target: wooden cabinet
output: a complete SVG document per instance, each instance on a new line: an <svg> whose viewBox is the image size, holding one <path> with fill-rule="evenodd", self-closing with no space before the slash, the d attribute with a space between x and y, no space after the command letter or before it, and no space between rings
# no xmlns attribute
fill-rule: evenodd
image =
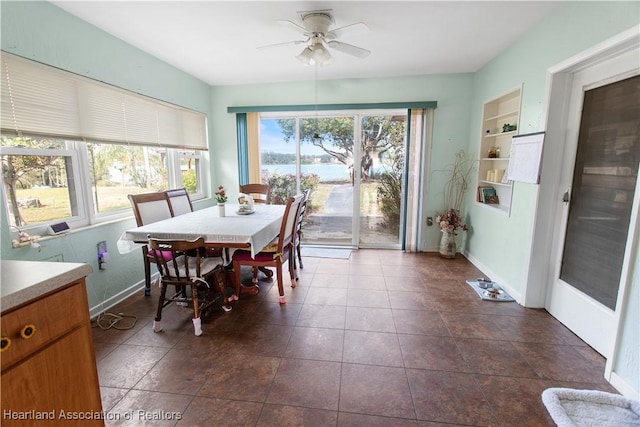
<svg viewBox="0 0 640 427"><path fill-rule="evenodd" d="M477 202L503 213L509 214L511 205L512 193L512 183L508 178L507 173L512 137L518 134L521 102L521 88L518 88L484 103L482 121L481 138L479 152ZM497 197L485 197L493 194Z"/></svg>
<svg viewBox="0 0 640 427"><path fill-rule="evenodd" d="M37 297L27 303L1 313L1 326L3 345L1 360L2 426L67 426L71 425L96 426L104 425L99 387L84 277L43 296Z"/></svg>

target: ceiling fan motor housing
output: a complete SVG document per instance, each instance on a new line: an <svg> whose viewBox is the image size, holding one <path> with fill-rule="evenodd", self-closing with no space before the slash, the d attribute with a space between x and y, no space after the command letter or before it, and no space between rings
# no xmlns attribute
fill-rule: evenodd
<svg viewBox="0 0 640 427"><path fill-rule="evenodd" d="M320 33L324 35L329 32L329 27L334 21L332 16L329 11L316 11L312 12L306 12L302 14L302 21L305 27L309 32L314 33Z"/></svg>

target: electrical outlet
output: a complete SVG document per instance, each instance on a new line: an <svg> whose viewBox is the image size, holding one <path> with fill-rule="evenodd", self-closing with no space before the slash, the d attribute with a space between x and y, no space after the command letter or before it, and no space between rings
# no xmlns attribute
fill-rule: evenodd
<svg viewBox="0 0 640 427"><path fill-rule="evenodd" d="M107 249L107 245L106 241L102 241L97 244L98 258L98 265L100 270L104 270L106 269L109 256Z"/></svg>
<svg viewBox="0 0 640 427"><path fill-rule="evenodd" d="M427 217L427 226L432 226L433 224L433 218L431 217Z"/></svg>

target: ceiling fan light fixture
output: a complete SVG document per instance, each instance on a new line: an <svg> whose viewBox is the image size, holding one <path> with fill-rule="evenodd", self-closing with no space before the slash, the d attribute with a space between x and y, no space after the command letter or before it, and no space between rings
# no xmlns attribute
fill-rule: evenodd
<svg viewBox="0 0 640 427"><path fill-rule="evenodd" d="M298 55L295 57L299 60L306 66L318 64L319 65L327 65L333 63L333 57L325 47L321 44L314 44L314 45L307 47Z"/></svg>
<svg viewBox="0 0 640 427"><path fill-rule="evenodd" d="M332 62L333 58L326 48L320 43L317 43L312 46L312 54L314 61L320 65L328 64Z"/></svg>
<svg viewBox="0 0 640 427"><path fill-rule="evenodd" d="M278 23L283 24L306 37L306 40L296 40L259 47L260 49L270 47L291 44L308 44L301 53L296 56L305 66L314 65L327 65L332 63L334 59L330 52L330 48L358 58L366 58L371 52L367 50L335 39L354 32L354 31L369 30L366 24L358 22L337 28L329 28L335 23L331 9L309 11L299 12L302 25L289 20L277 20Z"/></svg>
<svg viewBox="0 0 640 427"><path fill-rule="evenodd" d="M312 62L314 58L313 56L313 52L310 47L306 47L300 54L295 57L302 62L305 66L311 65Z"/></svg>

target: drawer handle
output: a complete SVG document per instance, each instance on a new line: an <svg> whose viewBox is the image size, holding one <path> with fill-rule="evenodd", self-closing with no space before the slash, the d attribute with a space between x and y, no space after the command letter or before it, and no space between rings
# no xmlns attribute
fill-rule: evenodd
<svg viewBox="0 0 640 427"><path fill-rule="evenodd" d="M11 340L10 338L6 336L2 336L0 340L0 352L3 352L8 349L11 345Z"/></svg>
<svg viewBox="0 0 640 427"><path fill-rule="evenodd" d="M35 325L31 324L26 324L22 329L20 333L21 337L24 339L28 339L32 337L35 333L36 329Z"/></svg>

